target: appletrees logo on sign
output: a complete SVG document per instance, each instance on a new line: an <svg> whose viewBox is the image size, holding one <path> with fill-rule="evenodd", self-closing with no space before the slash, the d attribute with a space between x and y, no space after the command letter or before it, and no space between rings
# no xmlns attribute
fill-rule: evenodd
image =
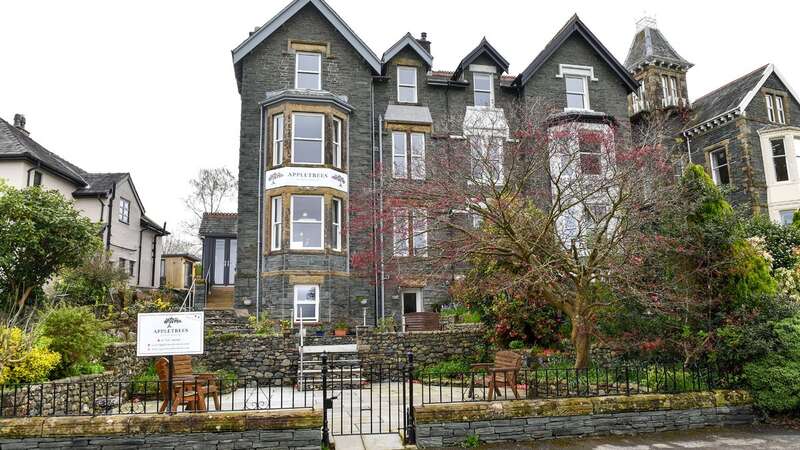
<svg viewBox="0 0 800 450"><path fill-rule="evenodd" d="M270 189L288 186L305 187L324 187L338 190L344 192L348 191L348 175L333 169L325 168L297 167L283 167L267 171L265 178L265 188Z"/></svg>
<svg viewBox="0 0 800 450"><path fill-rule="evenodd" d="M137 318L137 356L157 356L180 355L202 354L204 350L204 312L147 313L139 314Z"/></svg>

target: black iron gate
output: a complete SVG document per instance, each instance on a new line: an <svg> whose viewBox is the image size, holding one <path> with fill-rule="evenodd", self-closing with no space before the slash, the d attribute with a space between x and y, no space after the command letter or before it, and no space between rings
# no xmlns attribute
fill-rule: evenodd
<svg viewBox="0 0 800 450"><path fill-rule="evenodd" d="M413 355L410 351L405 357L390 364L361 364L357 366L337 363L326 354L322 354L322 387L324 403L323 428L323 445L328 445L330 436L401 433L405 444L415 444L414 399L414 389L413 376L414 370Z"/></svg>

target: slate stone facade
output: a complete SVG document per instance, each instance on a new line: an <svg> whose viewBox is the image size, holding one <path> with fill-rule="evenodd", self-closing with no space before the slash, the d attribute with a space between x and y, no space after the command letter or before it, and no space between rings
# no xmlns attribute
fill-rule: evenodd
<svg viewBox="0 0 800 450"><path fill-rule="evenodd" d="M379 59L325 3L317 0L295 0L233 51L234 65L241 97L241 115L237 276L235 298L237 307L245 307L244 299L259 298L259 311L267 311L273 319L292 319L295 301L295 286L318 285L318 319L321 323L360 319L365 301L370 324L383 315L399 318L403 311L403 293L412 288L420 293L423 311L449 301L448 284L454 274L432 273L423 280L409 278L401 266L425 267L424 257L405 256L403 264L383 270L356 271L352 262L382 246L385 252L392 248L392 237L369 213L379 199L359 196L373 184L380 160L385 164L392 159L392 132L424 133L426 154L434 151L439 140L465 134L460 125L468 108L474 106L473 87L476 72L491 74L493 82L494 108L510 108L515 102L540 97L566 107L566 89L559 65L571 65L595 71L588 87L592 112L617 123L622 133L630 133L626 97L637 87L633 78L576 16L571 18L522 75L508 75L508 63L485 39L452 71L433 70L431 43L426 37L404 36ZM293 244L291 202L294 195L320 195L325 199L324 248L299 251ZM292 163L291 113L304 111L325 115L324 162L314 166ZM320 90L295 90L295 67L297 51L321 54ZM281 169L320 169L331 176L347 176L347 191L316 182L305 185L284 178L271 185ZM398 97L397 66L416 67L416 103L402 103ZM332 200L338 198L344 202L343 246L340 251L332 248ZM272 249L271 197L282 197L282 248ZM286 117L283 131L284 159L280 167L273 165L274 115L283 112ZM410 106L409 111L432 117L429 124L400 119L382 120L390 105ZM342 166L333 165L333 116L343 121ZM429 235L428 247L435 246L436 235ZM255 304L246 307L254 312Z"/></svg>

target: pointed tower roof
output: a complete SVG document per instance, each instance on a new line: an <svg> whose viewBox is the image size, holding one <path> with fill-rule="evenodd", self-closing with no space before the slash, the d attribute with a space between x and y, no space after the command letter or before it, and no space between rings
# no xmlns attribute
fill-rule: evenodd
<svg viewBox="0 0 800 450"><path fill-rule="evenodd" d="M629 71L633 72L645 65L656 63L676 66L687 70L694 65L689 62L677 53L657 27L655 20L648 17L640 19L637 23L637 32L635 35L624 64Z"/></svg>

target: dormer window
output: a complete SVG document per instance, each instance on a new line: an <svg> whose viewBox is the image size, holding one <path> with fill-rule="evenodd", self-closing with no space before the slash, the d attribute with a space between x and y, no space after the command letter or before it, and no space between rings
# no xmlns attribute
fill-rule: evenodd
<svg viewBox="0 0 800 450"><path fill-rule="evenodd" d="M493 82L493 76L488 73L473 73L474 106L490 107L494 107Z"/></svg>
<svg viewBox="0 0 800 450"><path fill-rule="evenodd" d="M295 89L321 90L321 54L315 53L310 53L296 52L296 66Z"/></svg>
<svg viewBox="0 0 800 450"><path fill-rule="evenodd" d="M397 98L399 103L417 103L417 67L397 66Z"/></svg>

